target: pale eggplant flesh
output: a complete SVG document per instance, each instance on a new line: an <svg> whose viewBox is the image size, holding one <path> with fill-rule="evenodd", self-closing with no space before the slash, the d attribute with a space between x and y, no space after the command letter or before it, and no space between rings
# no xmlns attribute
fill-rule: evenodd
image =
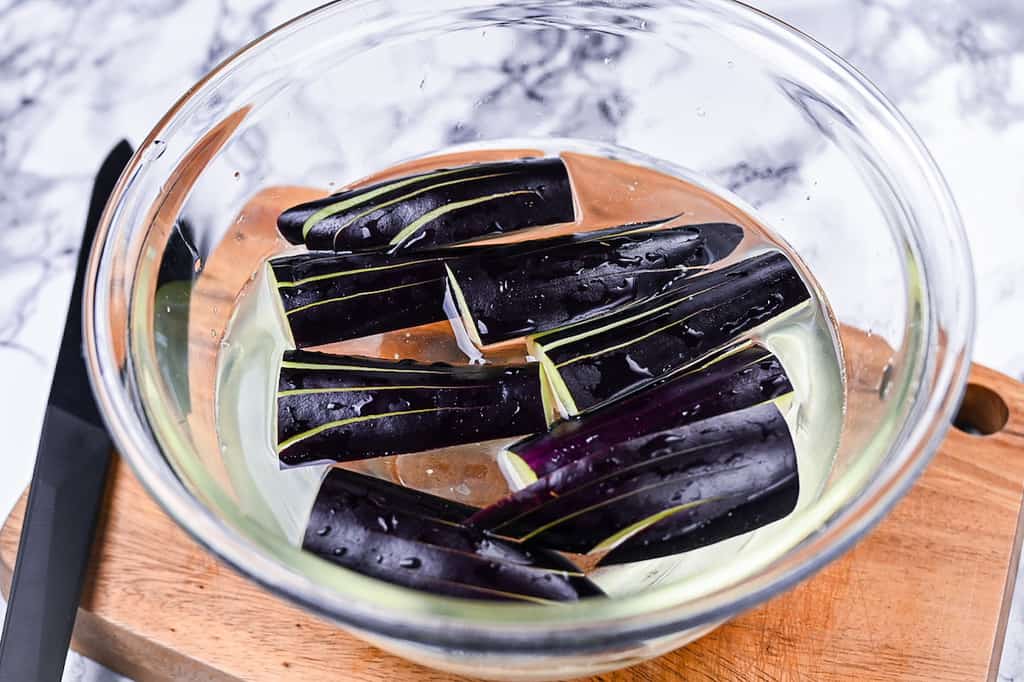
<svg viewBox="0 0 1024 682"><path fill-rule="evenodd" d="M567 169L561 158L528 158L439 169L341 192L287 209L277 219L279 231L291 244L305 244L309 249L348 252L374 250L404 251L430 249L509 233L529 228L575 221L575 203Z"/></svg>
<svg viewBox="0 0 1024 682"><path fill-rule="evenodd" d="M738 535L790 513L796 504L777 505L773 514L753 513L743 517L743 506L798 483L797 460L790 431L778 407L771 402L719 415L621 443L578 459L474 514L468 522L498 537L564 552L586 553L613 550L638 535L647 541L642 552L629 545L629 560L649 559L674 554L689 535L690 549L701 545L700 537L723 539L724 533L706 531L716 521ZM658 536L640 535L657 524Z"/></svg>
<svg viewBox="0 0 1024 682"><path fill-rule="evenodd" d="M479 530L461 525L473 508L337 467L328 473L315 500L304 537L303 548L331 562L381 580L437 594L474 599L544 603L570 601L603 594L575 565L559 554L541 549L529 549L484 535Z"/></svg>
<svg viewBox="0 0 1024 682"><path fill-rule="evenodd" d="M333 461L350 461L523 435L546 428L546 415L540 392L539 368L537 364L494 366L430 364L406 360L395 361L296 350L283 352L277 397L277 450L282 467Z"/></svg>
<svg viewBox="0 0 1024 682"><path fill-rule="evenodd" d="M743 335L809 300L810 294L801 277L783 253L769 252L685 281L682 285L637 305L625 307L609 314L528 338L528 349L544 366L546 376L563 410L571 416L594 409L651 385L736 342Z"/></svg>
<svg viewBox="0 0 1024 682"><path fill-rule="evenodd" d="M535 247L526 251L519 245L481 249L446 265L450 285L455 293L461 318L475 344L481 347L587 320L656 295L731 254L743 239L743 229L736 225L723 223L660 228L663 222L637 224L591 234L583 233L568 241L531 242Z"/></svg>

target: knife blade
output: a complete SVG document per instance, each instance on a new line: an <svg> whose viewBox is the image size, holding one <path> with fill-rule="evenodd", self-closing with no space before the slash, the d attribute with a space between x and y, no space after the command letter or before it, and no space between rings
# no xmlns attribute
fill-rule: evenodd
<svg viewBox="0 0 1024 682"><path fill-rule="evenodd" d="M0 646L0 682L59 681L62 675L100 509L113 446L100 415L89 381L83 355L82 305L86 266L100 217L120 175L132 156L132 147L123 140L112 149L98 171L93 189L63 336L54 373L29 493Z"/></svg>

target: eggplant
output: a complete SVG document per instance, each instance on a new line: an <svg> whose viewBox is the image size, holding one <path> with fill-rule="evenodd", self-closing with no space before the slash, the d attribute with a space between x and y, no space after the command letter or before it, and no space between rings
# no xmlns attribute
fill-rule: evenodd
<svg viewBox="0 0 1024 682"><path fill-rule="evenodd" d="M786 256L777 252L769 252L704 275L685 280L683 284L637 305L622 308L610 314L529 337L527 343L530 353L540 361L563 411L572 415L591 410L648 386L686 367L732 342L742 335L809 300L809 291Z"/></svg>
<svg viewBox="0 0 1024 682"><path fill-rule="evenodd" d="M694 524L687 526L677 518L669 517L659 521L636 533L607 553L597 562L596 567L616 565L687 552L747 533L784 518L795 509L799 495L799 481L794 477L783 482L761 495L752 499L742 498L738 506L730 507L728 511L708 520L697 519ZM723 507L729 506L732 502L725 500L716 503Z"/></svg>
<svg viewBox="0 0 1024 682"><path fill-rule="evenodd" d="M765 403L620 443L602 451L586 455L474 514L467 522L493 535L543 548L580 553L611 550L650 527L659 526L659 536L646 536L647 544L630 546L630 561L676 554L686 536L691 548L723 538L723 533L699 533L724 517L742 515L742 506L789 486L798 486L796 454L787 424L774 403ZM756 514L730 521L726 528L744 533L757 527L767 518L775 519L777 515ZM779 505L776 510L784 516L795 508L795 494L792 506Z"/></svg>
<svg viewBox="0 0 1024 682"><path fill-rule="evenodd" d="M464 325L476 345L484 346L593 318L622 306L649 298L732 253L744 237L742 227L723 223L656 229L664 221L576 235L572 240L550 243L538 242L535 248L524 252L522 247L481 249L445 266Z"/></svg>
<svg viewBox="0 0 1024 682"><path fill-rule="evenodd" d="M277 399L277 449L282 467L330 461L349 461L522 435L546 428L546 418L540 392L539 366L535 363L516 366L455 366L442 363L426 364L408 360L394 361L296 350L283 352Z"/></svg>
<svg viewBox="0 0 1024 682"><path fill-rule="evenodd" d="M565 163L557 157L476 164L438 170L381 182L365 187L344 191L285 210L277 220L279 231L292 244L303 244L314 250L359 251L387 249L394 251L427 249L515 231L526 228L575 221L575 206L571 185Z"/></svg>
<svg viewBox="0 0 1024 682"><path fill-rule="evenodd" d="M331 343L444 320L445 271L443 257L397 258L382 254L349 254L301 253L274 259L269 262L274 284L296 346L300 348Z"/></svg>
<svg viewBox="0 0 1024 682"><path fill-rule="evenodd" d="M559 554L545 550L528 549L485 535L477 529L459 525L473 508L344 469L332 469L323 481L312 510L303 541L303 548L333 563L393 583L438 594L467 598L537 602L573 601L583 597L603 594L577 567Z"/></svg>
<svg viewBox="0 0 1024 682"><path fill-rule="evenodd" d="M732 348L694 370L673 376L652 387L587 415L559 422L547 432L526 438L508 447L504 456L507 464L515 468L518 481L532 481L589 454L605 450L619 443L717 415L786 397L792 394L793 388L778 358L762 346L748 343L736 348Z"/></svg>

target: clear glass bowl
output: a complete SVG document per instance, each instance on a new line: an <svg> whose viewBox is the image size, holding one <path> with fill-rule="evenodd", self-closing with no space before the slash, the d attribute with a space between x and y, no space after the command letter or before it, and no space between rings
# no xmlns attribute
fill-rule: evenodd
<svg viewBox="0 0 1024 682"><path fill-rule="evenodd" d="M973 289L969 256L957 211L940 174L907 123L861 75L809 38L758 11L729 0L500 3L481 0L357 0L327 5L278 28L235 54L190 90L156 126L127 169L108 208L92 258L86 305L87 351L93 382L116 442L142 482L172 517L208 549L250 578L387 648L430 665L480 676L524 679L566 677L623 666L681 645L809 576L847 549L882 517L921 472L947 429L965 380L973 328ZM761 547L720 571L685 581L666 582L636 594L554 607L476 603L419 593L330 567L244 513L215 438L211 375L223 324L243 283L221 276L214 248L226 239L261 245L238 219L240 209L261 189L291 185L328 187L448 145L508 138L535 140L564 137L618 145L690 170L726 187L796 249L825 290L841 330L847 395L840 450L824 490L772 546Z"/></svg>

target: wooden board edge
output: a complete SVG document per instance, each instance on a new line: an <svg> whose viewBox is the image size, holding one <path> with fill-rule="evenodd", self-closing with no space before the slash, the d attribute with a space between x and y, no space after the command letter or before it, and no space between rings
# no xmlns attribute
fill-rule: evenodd
<svg viewBox="0 0 1024 682"><path fill-rule="evenodd" d="M179 652L174 651L126 630L91 612L85 606L77 609L71 649L137 682L179 682L182 678L180 673L186 672L187 678L212 682L245 682ZM27 504L28 492L27 487L0 528L0 538L14 535L19 538ZM13 575L14 549L8 552L6 547L0 547L0 593L6 601L9 597ZM109 493L100 514L96 534L101 538L109 516ZM115 455L107 480L113 482L119 468L127 468ZM88 592L88 585L92 578L91 571L87 575L83 592Z"/></svg>
<svg viewBox="0 0 1024 682"><path fill-rule="evenodd" d="M1024 504L1019 511L1002 595L1002 604L996 627L987 676L988 682L998 681L1002 657L1005 649L1007 632L1015 595L1018 573L1021 566L1021 553L1024 542ZM978 384L995 392L1005 403L1007 410L1007 421L1000 433L994 435L1018 439L1024 443L1024 384L1005 374L981 365L972 365L967 384ZM1013 395L1003 395L1003 388L1013 391ZM1017 598L1024 599L1024 594L1018 594Z"/></svg>

